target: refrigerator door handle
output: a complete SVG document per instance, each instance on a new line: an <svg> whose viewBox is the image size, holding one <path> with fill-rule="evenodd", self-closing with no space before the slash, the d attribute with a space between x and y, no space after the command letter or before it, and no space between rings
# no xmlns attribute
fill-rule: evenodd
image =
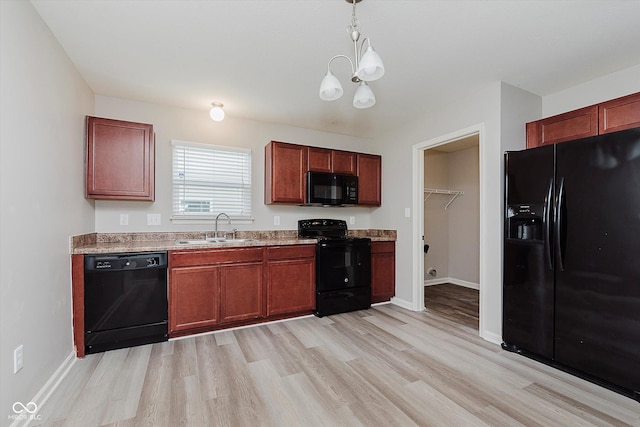
<svg viewBox="0 0 640 427"><path fill-rule="evenodd" d="M562 223L561 225L562 214L561 214L564 196L564 176L560 180L559 188L556 201L555 212L555 245L557 256L558 265L559 271L564 271L563 262L563 258L561 241L561 237Z"/></svg>
<svg viewBox="0 0 640 427"><path fill-rule="evenodd" d="M544 246L546 257L547 263L549 270L553 270L553 265L551 251L551 229L550 225L551 219L552 202L553 179L550 179L544 205L543 224L544 242Z"/></svg>

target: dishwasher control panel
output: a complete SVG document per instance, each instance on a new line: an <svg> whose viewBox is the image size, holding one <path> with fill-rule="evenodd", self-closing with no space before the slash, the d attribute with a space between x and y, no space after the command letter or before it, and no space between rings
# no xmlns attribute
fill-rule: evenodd
<svg viewBox="0 0 640 427"><path fill-rule="evenodd" d="M94 256L90 255L85 256L85 271L111 270L115 271L154 268L167 268L167 252L160 253L135 253L98 255Z"/></svg>

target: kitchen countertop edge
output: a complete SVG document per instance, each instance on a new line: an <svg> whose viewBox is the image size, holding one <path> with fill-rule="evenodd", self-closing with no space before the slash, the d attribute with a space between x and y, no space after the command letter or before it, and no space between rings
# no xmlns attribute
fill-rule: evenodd
<svg viewBox="0 0 640 427"><path fill-rule="evenodd" d="M309 245L318 243L316 239L305 239L289 236L282 238L275 237L259 238L243 242L210 242L183 244L176 243L178 239L172 233L170 239L146 240L137 240L137 236L144 233L135 233L119 235L105 234L106 238L102 238L97 232L84 235L71 237L70 250L71 255L82 254L95 254L166 251L186 250L223 249L237 248L292 245ZM349 233L350 236L367 237L374 241L396 241L396 230L357 230ZM158 237L163 237L162 233L158 233ZM108 241L110 237L113 241Z"/></svg>

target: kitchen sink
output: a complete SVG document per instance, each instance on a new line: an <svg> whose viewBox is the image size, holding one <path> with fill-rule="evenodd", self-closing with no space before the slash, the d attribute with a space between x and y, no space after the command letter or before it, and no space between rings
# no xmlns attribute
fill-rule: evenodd
<svg viewBox="0 0 640 427"><path fill-rule="evenodd" d="M235 239L219 238L209 238L207 239L182 239L176 240L176 244L185 245L200 245L222 243L235 243L250 242L256 239L244 238Z"/></svg>

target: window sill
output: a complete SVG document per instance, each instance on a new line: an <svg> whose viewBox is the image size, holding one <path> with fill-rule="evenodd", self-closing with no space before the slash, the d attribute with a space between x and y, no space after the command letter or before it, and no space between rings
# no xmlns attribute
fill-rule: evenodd
<svg viewBox="0 0 640 427"><path fill-rule="evenodd" d="M215 224L215 217L202 217L194 216L192 217L173 217L169 220L174 224ZM231 224L251 224L254 222L254 218L235 218L231 217ZM225 217L221 217L218 221L219 224L228 224L229 220Z"/></svg>

